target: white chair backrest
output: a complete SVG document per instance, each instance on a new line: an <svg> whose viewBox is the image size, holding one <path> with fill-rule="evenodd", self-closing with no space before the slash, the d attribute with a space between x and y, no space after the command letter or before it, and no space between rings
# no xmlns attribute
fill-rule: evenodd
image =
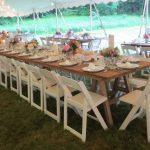
<svg viewBox="0 0 150 150"><path fill-rule="evenodd" d="M45 78L47 81L48 79L48 83L49 81L51 85L52 85L56 84L56 80L53 75L52 75L50 71L44 69L40 69L41 76Z"/></svg>
<svg viewBox="0 0 150 150"><path fill-rule="evenodd" d="M23 62L16 61L17 64L19 68L20 74L21 76L22 74L26 76L29 75L29 70L28 72L27 64L26 64Z"/></svg>
<svg viewBox="0 0 150 150"><path fill-rule="evenodd" d="M136 46L128 45L121 45L122 49L124 54L131 54L130 51L138 52L137 51L137 47Z"/></svg>
<svg viewBox="0 0 150 150"><path fill-rule="evenodd" d="M35 79L39 79L41 76L40 72L39 67L30 65L27 65L27 67L29 71L31 76Z"/></svg>
<svg viewBox="0 0 150 150"><path fill-rule="evenodd" d="M145 88L141 95L138 99L137 101L137 105L141 105L146 99L148 95L150 92L150 76L149 74L149 79L148 80Z"/></svg>
<svg viewBox="0 0 150 150"><path fill-rule="evenodd" d="M47 45L47 37L40 37L40 39L42 43L42 45Z"/></svg>

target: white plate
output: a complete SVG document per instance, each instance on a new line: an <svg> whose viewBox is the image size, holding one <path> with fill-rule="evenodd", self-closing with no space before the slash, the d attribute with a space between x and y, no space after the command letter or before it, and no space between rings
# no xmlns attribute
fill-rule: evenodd
<svg viewBox="0 0 150 150"><path fill-rule="evenodd" d="M139 65L138 64L126 63L119 63L115 64L120 68L127 69L133 69L139 67Z"/></svg>
<svg viewBox="0 0 150 150"><path fill-rule="evenodd" d="M42 56L32 56L28 58L32 59L39 59L44 57Z"/></svg>
<svg viewBox="0 0 150 150"><path fill-rule="evenodd" d="M59 63L59 65L64 66L72 66L77 64L77 62L72 62L74 61L70 62L66 62L68 63L64 62Z"/></svg>
<svg viewBox="0 0 150 150"><path fill-rule="evenodd" d="M53 62L58 61L58 58L47 58L42 60L44 62Z"/></svg>
<svg viewBox="0 0 150 150"><path fill-rule="evenodd" d="M8 50L3 50L0 52L5 52L3 53L7 52L7 53L12 51Z"/></svg>
<svg viewBox="0 0 150 150"><path fill-rule="evenodd" d="M93 68L85 67L81 69L88 72L98 72L104 70L104 67L100 66L97 66Z"/></svg>
<svg viewBox="0 0 150 150"><path fill-rule="evenodd" d="M30 56L32 54L23 53L21 54L17 55L19 56Z"/></svg>
<svg viewBox="0 0 150 150"><path fill-rule="evenodd" d="M12 51L7 54L19 54L19 52Z"/></svg>

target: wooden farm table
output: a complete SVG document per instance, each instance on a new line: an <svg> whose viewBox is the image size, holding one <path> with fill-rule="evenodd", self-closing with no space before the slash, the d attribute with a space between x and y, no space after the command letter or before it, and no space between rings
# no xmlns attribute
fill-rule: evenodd
<svg viewBox="0 0 150 150"><path fill-rule="evenodd" d="M150 47L150 43L148 42L149 43L140 42L142 43L138 42L140 43L134 43L130 42L128 43L123 43L120 45L127 45L131 46L144 47Z"/></svg>
<svg viewBox="0 0 150 150"><path fill-rule="evenodd" d="M47 63L41 61L43 60L39 59L31 59L28 57L24 57L13 54L4 53L0 51L0 55L7 56L5 57L13 58L20 61L24 61L24 62L42 66L44 68L46 68L50 70L53 69L57 69L63 71L72 73L86 77L90 77L93 81L92 89L94 90L96 88L96 84L98 84L100 87L100 94L101 94L108 97L107 88L107 82L111 80L111 79L115 79L113 90L113 91L117 91L118 90L117 88L118 80L121 76L122 77L124 78L126 83L125 83L128 87L128 82L127 78L129 74L134 72L137 70L141 70L145 68L150 67L150 62L143 61L139 62L139 67L135 69L124 69L119 70L117 69L105 71L93 73L83 71L82 68L86 66L87 66L87 64L77 65L69 67L64 67L59 65L59 62ZM110 100L109 100L104 103L104 108L106 117L106 121L109 126L111 126L113 125L113 121L111 112L110 107ZM129 92L128 88L125 92Z"/></svg>

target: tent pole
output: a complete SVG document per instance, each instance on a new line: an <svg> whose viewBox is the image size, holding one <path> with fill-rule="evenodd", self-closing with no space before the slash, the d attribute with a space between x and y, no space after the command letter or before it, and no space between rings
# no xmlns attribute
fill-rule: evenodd
<svg viewBox="0 0 150 150"><path fill-rule="evenodd" d="M145 0L143 12L141 19L141 23L140 30L138 37L139 38L140 38L142 30L142 27L145 21L145 14L146 10L147 0ZM145 32L146 32L146 31L145 30Z"/></svg>
<svg viewBox="0 0 150 150"><path fill-rule="evenodd" d="M59 31L58 20L58 9L55 3L55 8L56 20L56 31Z"/></svg>
<svg viewBox="0 0 150 150"><path fill-rule="evenodd" d="M93 26L93 22L92 11L92 0L90 0L90 32L92 33Z"/></svg>
<svg viewBox="0 0 150 150"><path fill-rule="evenodd" d="M98 17L100 26L103 30L106 38L107 38L107 34L102 22L100 18L99 12L96 6L95 1L93 4L96 11L96 13Z"/></svg>
<svg viewBox="0 0 150 150"><path fill-rule="evenodd" d="M33 14L34 26L34 35L36 35L36 21L35 14L35 10L33 8Z"/></svg>
<svg viewBox="0 0 150 150"><path fill-rule="evenodd" d="M17 29L21 28L20 27L19 14L17 14Z"/></svg>
<svg viewBox="0 0 150 150"><path fill-rule="evenodd" d="M147 28L148 24L148 18L149 6L149 0L147 0L146 11L146 23L145 30Z"/></svg>
<svg viewBox="0 0 150 150"><path fill-rule="evenodd" d="M59 12L63 21L63 22L66 27L67 29L68 27L68 26L63 16L61 11L60 10L59 8L58 10Z"/></svg>
<svg viewBox="0 0 150 150"><path fill-rule="evenodd" d="M38 13L36 11L36 16L40 24L41 22L43 30L46 34L46 37L48 33L47 32L46 28L44 28L44 25L41 20Z"/></svg>

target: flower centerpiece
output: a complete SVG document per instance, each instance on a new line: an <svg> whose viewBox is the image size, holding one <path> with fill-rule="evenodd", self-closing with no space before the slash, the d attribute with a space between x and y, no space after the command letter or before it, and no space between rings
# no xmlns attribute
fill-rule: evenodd
<svg viewBox="0 0 150 150"><path fill-rule="evenodd" d="M9 42L9 48L13 50L14 50L15 46L20 42L20 39L17 37L13 37L15 38L11 38Z"/></svg>
<svg viewBox="0 0 150 150"><path fill-rule="evenodd" d="M100 54L105 57L119 57L120 56L119 51L120 50L116 47L114 48L106 48L100 51Z"/></svg>
<svg viewBox="0 0 150 150"><path fill-rule="evenodd" d="M29 43L28 41L25 46L27 51L28 51L32 50L38 47L38 41L36 39L32 39Z"/></svg>
<svg viewBox="0 0 150 150"><path fill-rule="evenodd" d="M66 34L66 35L68 38L73 36L74 34L75 33L71 30L69 30Z"/></svg>
<svg viewBox="0 0 150 150"><path fill-rule="evenodd" d="M145 43L147 43L150 38L150 35L145 33L143 36L144 40L145 38Z"/></svg>
<svg viewBox="0 0 150 150"><path fill-rule="evenodd" d="M70 42L64 44L64 46L62 52L67 53L71 53L75 54L80 48L80 44L79 41L75 40L70 40Z"/></svg>

